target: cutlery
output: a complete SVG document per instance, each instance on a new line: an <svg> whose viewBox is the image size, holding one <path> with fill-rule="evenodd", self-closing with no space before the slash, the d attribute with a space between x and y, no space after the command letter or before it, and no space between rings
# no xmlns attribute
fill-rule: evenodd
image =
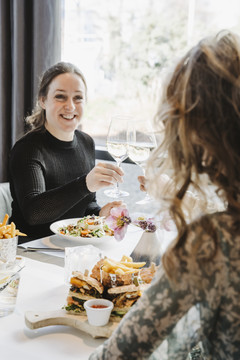
<svg viewBox="0 0 240 360"><path fill-rule="evenodd" d="M63 248L56 248L34 247L26 247L26 248L23 246L19 246L17 247L24 250L24 252L35 252L40 251L53 252L57 251L55 252L62 252L66 250Z"/></svg>

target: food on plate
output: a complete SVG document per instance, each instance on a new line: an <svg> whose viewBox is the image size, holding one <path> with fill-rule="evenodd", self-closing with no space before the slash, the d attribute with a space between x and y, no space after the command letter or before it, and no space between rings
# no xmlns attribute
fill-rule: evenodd
<svg viewBox="0 0 240 360"><path fill-rule="evenodd" d="M70 224L66 226L63 226L58 229L58 232L63 235L69 235L75 237L84 237L88 238L97 237L108 236L112 236L114 235L114 231L110 229L103 219L103 217L93 215L89 215L79 219L76 224Z"/></svg>
<svg viewBox="0 0 240 360"><path fill-rule="evenodd" d="M103 285L98 281L90 276L86 276L78 271L73 271L73 275L70 280L71 285L67 299L67 304L65 308L68 312L74 313L76 314L85 312L83 305L86 300L98 298L102 297L104 289Z"/></svg>
<svg viewBox="0 0 240 360"><path fill-rule="evenodd" d="M10 222L12 223L7 225L7 222L9 218L9 215L7 214L6 213L3 220L1 224L0 222L0 239L3 239L12 238L16 236L27 236L27 235L21 232L17 229L16 230L16 226L14 222Z"/></svg>
<svg viewBox="0 0 240 360"><path fill-rule="evenodd" d="M147 263L145 262L133 262L132 259L127 261L123 260L123 257L121 261L117 261L107 258L105 258L103 262L102 270L108 273L116 274L121 275L128 273L134 273L138 272L140 268L144 266Z"/></svg>
<svg viewBox="0 0 240 360"><path fill-rule="evenodd" d="M110 319L113 321L120 321L121 319L129 310L139 298L149 285L153 278L158 267L153 262L149 268L143 268L146 262L133 262L132 258L124 255L119 262L106 257L97 262L93 268L90 277L88 270L84 274L78 271L73 271L70 281L71 286L69 292L65 309L70 313L78 315L85 315L84 302L91 299L101 298L112 301L114 305ZM101 270L105 267L106 271L111 271L111 273ZM124 271L118 274L118 269Z"/></svg>
<svg viewBox="0 0 240 360"><path fill-rule="evenodd" d="M116 319L119 318L119 320L126 314L139 298L149 285L147 284L142 284L138 286L131 284L132 285L119 286L107 289L107 294L108 292L107 298L113 302L114 306L114 307L112 311L112 316L116 317Z"/></svg>
<svg viewBox="0 0 240 360"><path fill-rule="evenodd" d="M101 268L103 264L104 259L99 260L97 263L96 263L92 269L90 276L91 277L99 281L100 283L101 281Z"/></svg>
<svg viewBox="0 0 240 360"><path fill-rule="evenodd" d="M133 278L135 276L137 276L140 270L146 263L144 262L133 262L132 258L125 255L123 255L120 261L116 261L112 259L106 258L101 260L93 267L91 276L99 281L103 283L104 286L109 288L115 285L119 286L132 284Z"/></svg>
<svg viewBox="0 0 240 360"><path fill-rule="evenodd" d="M142 268L140 271L139 275L141 279L144 283L148 283L149 284L152 280L155 275L156 272L159 267L160 266L156 266L156 264L152 262L150 265L150 267Z"/></svg>
<svg viewBox="0 0 240 360"><path fill-rule="evenodd" d="M96 309L101 309L109 307L105 305L93 305L89 307Z"/></svg>
<svg viewBox="0 0 240 360"><path fill-rule="evenodd" d="M65 310L69 313L77 315L85 315L84 302L91 299L102 298L107 299L113 302L114 306L111 315L111 321L120 321L121 319L142 294L148 285L146 284L142 284L136 287L134 284L123 286L118 286L111 288L105 288L100 282L93 278L85 275L78 271L74 271L72 277L70 281L71 286L68 295Z"/></svg>

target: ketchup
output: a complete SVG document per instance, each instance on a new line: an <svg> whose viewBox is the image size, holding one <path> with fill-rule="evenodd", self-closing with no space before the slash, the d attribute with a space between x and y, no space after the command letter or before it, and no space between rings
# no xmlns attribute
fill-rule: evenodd
<svg viewBox="0 0 240 360"><path fill-rule="evenodd" d="M98 304L100 305L92 305L91 308L101 309L106 308L109 306Z"/></svg>

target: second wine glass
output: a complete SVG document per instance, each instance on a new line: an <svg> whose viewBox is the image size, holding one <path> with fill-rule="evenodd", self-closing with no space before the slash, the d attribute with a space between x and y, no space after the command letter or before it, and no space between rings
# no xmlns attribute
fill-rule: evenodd
<svg viewBox="0 0 240 360"><path fill-rule="evenodd" d="M117 115L112 117L108 132L107 139L107 149L110 154L117 163L120 168L121 163L128 157L127 148L127 130L128 122L130 118L126 116L121 115ZM119 183L117 183L115 188L104 191L105 195L115 198L119 198L130 195L125 191L119 190Z"/></svg>
<svg viewBox="0 0 240 360"><path fill-rule="evenodd" d="M156 148L157 144L154 132L150 121L144 120L133 121L129 122L128 127L128 136L127 134L128 142L128 155L131 160L141 167L144 175L145 175L145 169L146 163L149 157L152 150ZM137 204L146 204L152 200L147 193L144 199L137 202Z"/></svg>

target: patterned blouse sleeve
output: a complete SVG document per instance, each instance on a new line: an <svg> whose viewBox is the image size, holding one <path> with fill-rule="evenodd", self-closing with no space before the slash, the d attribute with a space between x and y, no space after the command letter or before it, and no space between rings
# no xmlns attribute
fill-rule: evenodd
<svg viewBox="0 0 240 360"><path fill-rule="evenodd" d="M171 331L179 320L194 304L196 300L189 288L188 282L183 280L180 286L173 290L162 268L158 272L156 279L148 290L147 290L121 322L119 326L110 339L97 349L90 357L91 360L116 359L142 359L149 358L150 354L157 348Z"/></svg>
<svg viewBox="0 0 240 360"><path fill-rule="evenodd" d="M173 286L169 281L163 268L161 266L151 285L124 318L112 336L90 356L89 360L119 359L143 359L148 358L171 333L175 326L188 312L196 304L207 298L207 294L211 292L211 296L214 297L217 290L213 288L210 279L214 277L215 266L214 261L210 263L209 271L201 265L200 259L208 255L212 250L212 245L211 236L205 232L201 223L194 223L191 227L188 233L188 237L182 253L181 260L179 262L177 281ZM184 340L190 344L185 343L186 355L180 358L186 358L192 344L192 338L187 336ZM201 244L198 249L198 253L195 258L191 256L193 247L195 247L196 242ZM195 284L201 284L200 287ZM176 349L178 348L178 344L176 344Z"/></svg>

